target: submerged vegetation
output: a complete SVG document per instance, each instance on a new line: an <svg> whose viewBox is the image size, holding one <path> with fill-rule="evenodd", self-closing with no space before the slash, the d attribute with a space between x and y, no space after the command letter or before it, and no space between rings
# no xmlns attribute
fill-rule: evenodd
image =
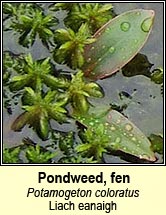
<svg viewBox="0 0 166 215"><path fill-rule="evenodd" d="M17 147L5 148L5 141L4 139L3 163L99 163L104 162L103 157L105 153L113 155L119 153L133 158L137 158L137 162L155 162L157 158L155 153L163 154L163 140L161 134L152 134L148 137L124 115L123 111L128 105L113 104L101 105L105 92L104 86L102 88L97 80L105 78L122 69L123 74L128 77L142 73L136 71L135 67L145 69L142 74L147 76L154 84L160 84L163 88L163 72L162 68L158 68L150 72L151 65L143 55L138 53L146 41L152 29L154 17L154 11L140 9L127 12L118 16L115 15L112 4L90 3L57 3L45 6L37 3L3 3L4 23L4 30L16 35L19 46L26 48L26 53L15 54L4 50L3 63L4 107L9 111L13 98L19 97L19 104L14 104L22 110L11 124L11 129L16 132L20 132L27 127L32 129L30 136L37 135L39 140L37 144L32 138L23 138ZM48 50L49 56L45 58L36 59L32 52L32 48L37 40ZM63 28L59 27L57 11L65 11L66 15L63 21ZM133 97L124 91L119 94L121 99L125 97L129 100ZM144 62L138 67L136 66L138 58L144 59ZM58 126L62 127L67 125L71 128L68 130L60 130ZM57 70L58 66L61 66L62 70ZM131 64L127 63L131 60Z"/></svg>
<svg viewBox="0 0 166 215"><path fill-rule="evenodd" d="M56 30L54 38L54 40L57 45L56 49L54 51L54 58L56 62L61 63L65 63L70 67L74 69L83 67L84 61L84 56L83 58L84 49L85 45L93 43L96 40L92 38L87 38L91 35L90 34L88 31L88 25L83 23L76 34L71 28L67 29L69 30L61 29Z"/></svg>
<svg viewBox="0 0 166 215"><path fill-rule="evenodd" d="M53 31L57 23L57 19L51 15L45 15L43 9L36 4L24 3L16 3L13 7L13 4L8 3L4 3L4 13L8 14L11 20L11 24L8 29L13 29L20 34L19 38L18 40L21 45L27 47L27 48L33 45L35 41L37 36L41 39L42 43L48 47L49 41L50 43L50 38L53 37Z"/></svg>

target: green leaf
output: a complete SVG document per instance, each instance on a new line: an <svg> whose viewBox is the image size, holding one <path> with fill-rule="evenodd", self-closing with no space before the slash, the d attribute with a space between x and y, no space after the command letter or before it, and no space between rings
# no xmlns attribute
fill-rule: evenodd
<svg viewBox="0 0 166 215"><path fill-rule="evenodd" d="M29 112L25 112L23 113L16 118L11 127L12 130L15 131L21 131L24 126L29 122L30 117L30 113Z"/></svg>
<svg viewBox="0 0 166 215"><path fill-rule="evenodd" d="M36 110L36 106L35 105L29 106L30 104L26 105L23 105L22 108L23 109L30 113L30 114L31 119L33 115L35 115ZM34 101L33 102L34 104ZM33 117L33 119L34 119L34 118Z"/></svg>
<svg viewBox="0 0 166 215"><path fill-rule="evenodd" d="M67 80L66 80L62 78L57 78L51 75L48 75L42 74L42 77L44 81L44 83L52 89L57 89L59 88L64 89L68 87L68 83Z"/></svg>
<svg viewBox="0 0 166 215"><path fill-rule="evenodd" d="M28 4L18 4L21 6L15 7L16 14L13 15L16 15L12 17L10 27L16 31L20 34L18 41L19 43L20 44L27 48L33 45L37 36L38 35L42 42L45 47L49 48L48 43L49 43L52 36L53 36L53 32L52 27L54 27L57 23L57 19L51 15L45 15L42 8L41 7L36 5L35 3L28 7ZM14 10L13 13L15 13Z"/></svg>
<svg viewBox="0 0 166 215"><path fill-rule="evenodd" d="M105 12L113 8L112 4L106 4L102 6L103 7L99 9L98 12L101 13Z"/></svg>
<svg viewBox="0 0 166 215"><path fill-rule="evenodd" d="M29 76L25 74L25 75L14 76L11 81L10 84L10 88L12 91L16 91L22 89L23 87L28 85L30 81L30 76Z"/></svg>
<svg viewBox="0 0 166 215"><path fill-rule="evenodd" d="M75 58L76 57L78 59L78 62L74 62L76 63L74 64L77 65L77 63L79 64L78 65L79 69L84 63L84 59L83 55L82 55L80 50L79 50L76 52L76 56L73 57ZM74 66L76 67L78 67L76 66Z"/></svg>
<svg viewBox="0 0 166 215"><path fill-rule="evenodd" d="M42 31L43 31L42 34L44 32L46 34L50 37L53 36L53 32L49 29L47 28L43 28Z"/></svg>
<svg viewBox="0 0 166 215"><path fill-rule="evenodd" d="M62 108L55 106L53 108L52 106L49 110L49 117L53 119L59 121L57 122L62 122L66 121L66 114L65 113L67 112L64 108L60 107Z"/></svg>
<svg viewBox="0 0 166 215"><path fill-rule="evenodd" d="M32 100L35 100L36 96L35 92L32 88L28 87L25 87L25 91L29 94L30 97L32 97Z"/></svg>
<svg viewBox="0 0 166 215"><path fill-rule="evenodd" d="M83 152L89 150L91 148L90 144L81 144L76 147L77 152Z"/></svg>
<svg viewBox="0 0 166 215"><path fill-rule="evenodd" d="M50 163L50 159L51 159L56 156L57 156L57 152L52 152L43 150L43 147L37 144L34 148L34 146L29 146L26 150L26 156L30 163Z"/></svg>
<svg viewBox="0 0 166 215"><path fill-rule="evenodd" d="M83 37L88 38L86 37L90 35L88 27L89 26L85 23L86 24L82 24L79 29L78 34L79 35L81 36L79 37Z"/></svg>
<svg viewBox="0 0 166 215"><path fill-rule="evenodd" d="M39 127L36 128L37 132L39 135L43 140L47 139L49 130L49 123L47 115L43 113L41 113L40 116Z"/></svg>
<svg viewBox="0 0 166 215"><path fill-rule="evenodd" d="M82 69L84 72L85 76L93 80L97 79L101 79L112 74L116 72L129 62L134 56L138 53L145 43L151 31L153 23L154 17L154 10L149 10L138 9L126 12L118 16L111 20L102 27L95 33L94 38L96 38L96 42L92 44L86 46L84 55L85 63Z"/></svg>
<svg viewBox="0 0 166 215"><path fill-rule="evenodd" d="M57 93L56 91L48 91L46 95L43 100L48 104L54 101L55 99L55 97Z"/></svg>
<svg viewBox="0 0 166 215"><path fill-rule="evenodd" d="M160 153L158 154L163 154L164 150L163 138L162 135L152 134L149 136L149 140L151 141L151 149L155 152Z"/></svg>
<svg viewBox="0 0 166 215"><path fill-rule="evenodd" d="M71 49L69 48L71 48L73 44L72 41L69 41L63 44L59 47L60 51L62 49L66 49L66 51Z"/></svg>
<svg viewBox="0 0 166 215"><path fill-rule="evenodd" d="M71 38L69 32L65 29L58 29L58 31L57 29L55 33L57 33L57 37L61 36L62 37L63 37L64 41L66 40L70 40ZM60 40L61 38L56 38ZM60 34L60 35L59 36L59 34Z"/></svg>
<svg viewBox="0 0 166 215"><path fill-rule="evenodd" d="M91 39L87 39L85 42L85 44L90 44L95 42L97 40L94 38L89 38Z"/></svg>
<svg viewBox="0 0 166 215"><path fill-rule="evenodd" d="M3 13L6 14L11 15L9 16L15 15L15 7L13 7L13 4L7 3L3 3Z"/></svg>
<svg viewBox="0 0 166 215"><path fill-rule="evenodd" d="M100 98L103 97L103 93L101 87L97 84L92 82L87 84L86 84L84 88L85 91L89 93L90 96L96 97Z"/></svg>
<svg viewBox="0 0 166 215"><path fill-rule="evenodd" d="M159 69L155 69L152 74L151 76L151 80L157 84L162 84L163 82L164 74L163 73L163 69L161 68L157 68Z"/></svg>
<svg viewBox="0 0 166 215"><path fill-rule="evenodd" d="M148 160L154 162L156 159L154 154L150 147L151 147L151 144L147 137L143 134L141 130L138 128L129 120L120 113L114 110L113 110L102 113L98 116L96 116L96 112L94 115L90 115L82 117L78 116L78 121L88 128L94 128L92 129L98 128L101 123L104 125L105 130L105 134L108 138L109 136L107 151L114 150L119 150L137 157L140 159L143 159Z"/></svg>
<svg viewBox="0 0 166 215"><path fill-rule="evenodd" d="M90 33L89 35L89 30L87 26L87 24L82 24L79 29L78 32L75 33L73 30L69 28L68 30L62 29L57 30L54 39L57 44L57 46L53 53L54 60L59 63L65 63L70 67L73 69L80 68L84 63L84 59L83 54L84 50L84 46L90 43L94 42L94 39L89 39Z"/></svg>
<svg viewBox="0 0 166 215"><path fill-rule="evenodd" d="M28 65L29 66L33 66L33 60L31 54L29 52L29 54L25 56L25 59Z"/></svg>
<svg viewBox="0 0 166 215"><path fill-rule="evenodd" d="M22 99L22 103L24 107L27 105L29 106L34 104L36 100L36 95L32 88L28 87L25 87L25 90L21 99Z"/></svg>
<svg viewBox="0 0 166 215"><path fill-rule="evenodd" d="M31 20L33 19L25 15L21 15L20 18L21 21L27 25L27 24L31 24L33 20Z"/></svg>
<svg viewBox="0 0 166 215"><path fill-rule="evenodd" d="M78 112L76 113L84 114L88 111L89 107L89 103L87 99L84 95L80 94L74 94L72 98L72 105L74 109L74 111Z"/></svg>
<svg viewBox="0 0 166 215"><path fill-rule="evenodd" d="M10 148L3 149L3 162L6 163L19 163L19 159L20 147L14 147L12 148L8 149Z"/></svg>
<svg viewBox="0 0 166 215"><path fill-rule="evenodd" d="M86 131L80 135L81 138L83 142L86 142L83 144L81 144L76 147L76 151L79 152L83 153L86 156L91 157L93 156L97 161L101 161L102 157L102 154L107 151L108 144L109 140L109 138L106 134L105 136L105 128L103 124L101 123L96 127L88 127Z"/></svg>
<svg viewBox="0 0 166 215"><path fill-rule="evenodd" d="M42 25L46 25L52 21L53 19L52 15L48 15L44 17L42 21Z"/></svg>
<svg viewBox="0 0 166 215"><path fill-rule="evenodd" d="M44 73L48 73L49 72L51 68L50 63L50 58L49 57L47 58L41 63L41 67L44 71Z"/></svg>

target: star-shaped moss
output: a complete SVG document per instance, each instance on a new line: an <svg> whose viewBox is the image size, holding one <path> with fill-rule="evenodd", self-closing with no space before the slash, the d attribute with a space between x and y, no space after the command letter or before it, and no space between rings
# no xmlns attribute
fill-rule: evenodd
<svg viewBox="0 0 166 215"><path fill-rule="evenodd" d="M67 103L66 102L65 100L58 100L58 96L56 91L49 91L45 94L47 95L42 96L41 93L36 93L32 88L28 87L25 88L27 95L26 94L27 99L24 100L24 104L26 104L21 107L26 111L16 118L16 119L13 123L11 128L15 131L19 131L27 124L34 128L34 129L37 133L42 139L46 139L48 136L50 124L49 126L49 119L53 119L59 122L64 122L66 118L66 115L67 111L66 111L63 106Z"/></svg>
<svg viewBox="0 0 166 215"><path fill-rule="evenodd" d="M26 56L21 60L24 62L22 68L22 73L21 75L17 75L12 78L10 82L10 88L12 91L16 91L22 89L27 86L27 87L31 87L36 90L39 91L41 91L44 84L48 86L53 89L64 88L68 87L67 80L63 78L57 78L52 75L51 76L52 71L51 68L50 59L48 58L44 59L46 60L38 61L33 61L32 57L30 54Z"/></svg>
<svg viewBox="0 0 166 215"><path fill-rule="evenodd" d="M48 44L50 40L50 39L53 35L54 30L55 26L57 23L57 19L51 15L48 15L44 14L43 9L37 4L36 3L32 4L26 4L20 3L22 4L8 4L4 5L5 11L5 12L11 16L11 24L9 28L9 29L13 29L20 34L19 41L20 44L26 47L29 47L33 45L38 35L41 40L42 42L48 49Z"/></svg>
<svg viewBox="0 0 166 215"><path fill-rule="evenodd" d="M83 75L83 73L80 69L80 71L75 74L77 75L72 75L72 79L70 83L68 90L67 88L67 93L66 95L71 103L75 113L82 113L82 114L87 112L89 108L89 104L88 97L99 97L97 98L103 97L103 93L101 87L97 84L93 82L89 82L91 83L85 81Z"/></svg>
<svg viewBox="0 0 166 215"><path fill-rule="evenodd" d="M54 59L57 63L61 63L66 64L73 69L79 68L84 64L84 60L83 56L84 50L85 45L93 43L95 40L94 38L90 38L90 37L87 24L83 24L76 33L71 29L58 29L56 32L54 40L57 45L57 46L54 51Z"/></svg>

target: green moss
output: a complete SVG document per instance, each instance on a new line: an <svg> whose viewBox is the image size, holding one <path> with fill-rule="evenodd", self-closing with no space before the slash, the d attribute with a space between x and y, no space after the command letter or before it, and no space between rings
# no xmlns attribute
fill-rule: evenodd
<svg viewBox="0 0 166 215"><path fill-rule="evenodd" d="M57 19L51 15L48 15L44 14L43 10L41 7L34 3L30 4L23 4L25 3L17 4L12 4L6 3L8 4L4 4L4 12L10 16L11 16L11 24L8 29L13 29L20 34L19 38L18 40L21 45L28 48L29 47L33 45L38 35L42 42L47 48L49 43L50 39L53 35L53 28L54 30L56 23L57 25Z"/></svg>
<svg viewBox="0 0 166 215"><path fill-rule="evenodd" d="M57 152L52 152L46 151L48 152L42 152L41 147L38 145L34 146L36 147L30 146L26 149L26 156L30 164L31 163L50 163L50 160L56 156L57 154Z"/></svg>
<svg viewBox="0 0 166 215"><path fill-rule="evenodd" d="M12 163L19 163L19 160L20 148L18 147L10 149L9 148L3 149L3 163L9 163L7 164Z"/></svg>
<svg viewBox="0 0 166 215"><path fill-rule="evenodd" d="M66 30L67 29L58 29L55 33L54 40L57 45L56 49L54 51L54 60L59 63L64 63L66 64L73 69L80 68L84 63L84 56L83 58L84 49L85 45L93 43L96 40L92 38L90 38L90 33L89 35L88 25L86 24L82 24L76 33L71 29L70 28Z"/></svg>

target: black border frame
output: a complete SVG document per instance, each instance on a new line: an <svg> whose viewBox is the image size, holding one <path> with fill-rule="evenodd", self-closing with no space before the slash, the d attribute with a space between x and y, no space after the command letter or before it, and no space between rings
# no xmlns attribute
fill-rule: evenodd
<svg viewBox="0 0 166 215"><path fill-rule="evenodd" d="M152 163L152 164L126 164L119 164L121 163L113 164L110 163L106 164L3 164L2 160L3 156L3 101L2 91L3 93L2 73L3 53L3 31L1 30L1 116L0 114L1 124L1 147L0 162L0 166L166 166L166 148L165 143L166 145L165 136L165 75L164 73L163 93L163 125L164 137L163 135L164 143L164 150L163 163L159 164ZM7 2L8 3L18 2L27 3L35 3L33 2L40 3L90 3L127 3L127 1L1 1L1 28L2 30L3 29L2 25L3 23L2 10L2 4ZM165 72L165 1L129 1L129 3L150 3L163 3L163 15L164 13L163 20L163 63L164 61L163 69Z"/></svg>

